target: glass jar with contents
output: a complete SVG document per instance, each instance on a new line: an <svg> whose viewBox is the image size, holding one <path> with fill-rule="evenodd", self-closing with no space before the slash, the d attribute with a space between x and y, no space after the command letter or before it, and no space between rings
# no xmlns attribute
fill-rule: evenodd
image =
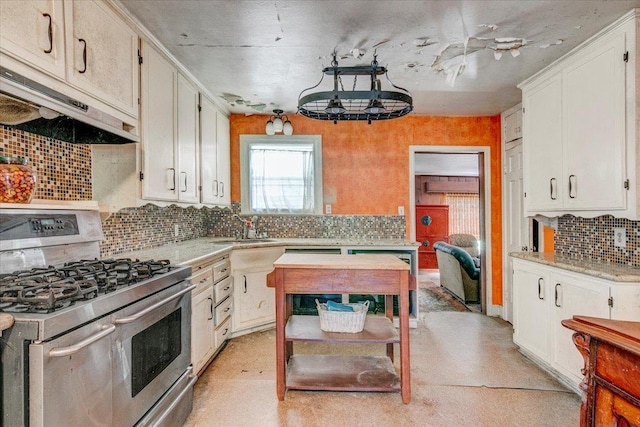
<svg viewBox="0 0 640 427"><path fill-rule="evenodd" d="M32 169L27 164L26 159L19 157L8 157L0 156L0 203L30 203L35 189L36 177Z"/></svg>

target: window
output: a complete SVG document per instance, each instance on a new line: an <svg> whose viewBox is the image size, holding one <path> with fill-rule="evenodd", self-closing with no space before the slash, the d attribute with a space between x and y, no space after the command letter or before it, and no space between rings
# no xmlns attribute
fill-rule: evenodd
<svg viewBox="0 0 640 427"><path fill-rule="evenodd" d="M322 162L321 136L280 136L240 135L241 171L241 200L243 213L260 213L322 214Z"/></svg>

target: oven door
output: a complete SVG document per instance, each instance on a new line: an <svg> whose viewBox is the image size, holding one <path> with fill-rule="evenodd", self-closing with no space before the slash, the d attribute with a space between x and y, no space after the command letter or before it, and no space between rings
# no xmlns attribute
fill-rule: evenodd
<svg viewBox="0 0 640 427"><path fill-rule="evenodd" d="M111 354L112 338L117 326L110 323L110 318L106 317L48 342L34 343L29 346L29 417L31 426L114 426L112 408L112 358Z"/></svg>
<svg viewBox="0 0 640 427"><path fill-rule="evenodd" d="M191 297L190 292L195 286L185 282L181 282L134 304L116 313L113 320L116 328L113 338L112 356L113 360L113 419L117 421L117 425L132 426L147 413L188 369L190 364L191 310Z"/></svg>

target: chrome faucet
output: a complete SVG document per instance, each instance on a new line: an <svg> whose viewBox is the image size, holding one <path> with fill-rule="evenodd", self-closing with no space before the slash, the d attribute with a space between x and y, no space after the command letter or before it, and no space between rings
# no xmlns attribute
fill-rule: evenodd
<svg viewBox="0 0 640 427"><path fill-rule="evenodd" d="M238 238L243 239L255 239L257 236L255 225L258 219L257 215L252 216L250 220L244 219L237 214L234 214L233 217L238 219L243 224L242 233Z"/></svg>

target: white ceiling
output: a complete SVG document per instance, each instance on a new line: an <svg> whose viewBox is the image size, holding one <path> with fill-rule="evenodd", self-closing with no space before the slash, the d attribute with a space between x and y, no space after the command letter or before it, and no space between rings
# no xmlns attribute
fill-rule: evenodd
<svg viewBox="0 0 640 427"><path fill-rule="evenodd" d="M414 115L495 115L520 102L520 92L516 85L564 54L633 8L640 7L640 0L492 0L434 0L430 1L380 0L325 0L321 1L253 0L120 0L121 4L137 19L224 105L236 113L269 113L275 108L282 108L287 113L296 113L299 92L319 82L322 68L330 65L332 52L337 51L340 66L369 65L376 50L379 64L388 68L388 76L394 84L409 90L414 98ZM466 67L451 86L445 82L445 72L433 70L434 59L443 51L443 58L453 56L443 67L451 72L463 61L464 41L467 41ZM514 58L508 49L499 61L494 58L494 50L505 46L499 44L501 38L512 38L524 43ZM383 78L383 90L391 88ZM345 90L354 83L346 81Z"/></svg>

